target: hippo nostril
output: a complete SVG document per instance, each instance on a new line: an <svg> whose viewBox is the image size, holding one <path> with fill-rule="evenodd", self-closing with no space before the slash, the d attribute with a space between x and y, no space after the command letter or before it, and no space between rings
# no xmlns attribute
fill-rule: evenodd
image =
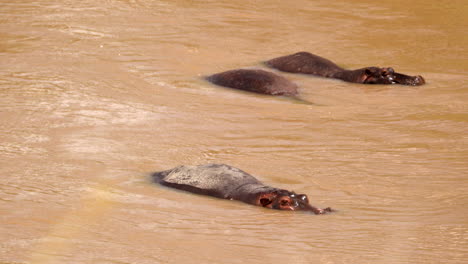
<svg viewBox="0 0 468 264"><path fill-rule="evenodd" d="M417 75L415 80L418 86L419 85L425 84L425 81L423 77L419 75Z"/></svg>

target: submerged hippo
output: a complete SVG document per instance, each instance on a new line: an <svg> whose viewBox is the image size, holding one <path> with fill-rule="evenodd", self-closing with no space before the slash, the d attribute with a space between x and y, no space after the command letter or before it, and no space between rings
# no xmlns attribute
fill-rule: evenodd
<svg viewBox="0 0 468 264"><path fill-rule="evenodd" d="M239 169L223 164L208 164L197 166L179 166L169 170L153 173L153 178L156 182L162 185L198 194L202 194L230 200L238 200L247 203L272 209L297 211L310 211L316 214L322 214L333 211L331 208L320 209L310 205L306 194L298 194L282 189L275 188L265 185L249 174Z"/></svg>
<svg viewBox="0 0 468 264"><path fill-rule="evenodd" d="M299 52L294 54L280 57L265 62L268 66L285 72L311 74L323 77L340 79L348 82L368 84L392 84L413 85L415 86L425 84L425 79L421 76L410 76L394 72L396 71L392 68L367 67L355 70L347 70L340 67L331 61L316 55L306 52Z"/></svg>
<svg viewBox="0 0 468 264"><path fill-rule="evenodd" d="M207 80L214 84L226 87L242 90L258 93L271 95L295 96L298 94L297 85L285 78L274 73L258 69L237 69L219 73L206 77Z"/></svg>

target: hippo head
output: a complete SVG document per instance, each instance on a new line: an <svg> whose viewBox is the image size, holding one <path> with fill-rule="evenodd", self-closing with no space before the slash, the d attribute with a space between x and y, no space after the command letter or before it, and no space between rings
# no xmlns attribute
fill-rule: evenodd
<svg viewBox="0 0 468 264"><path fill-rule="evenodd" d="M390 67L389 68L367 67L363 69L362 70L361 81L365 84L393 84L395 79L394 74L394 69Z"/></svg>
<svg viewBox="0 0 468 264"><path fill-rule="evenodd" d="M422 76L410 76L398 73L395 72L393 68L389 67L385 68L371 67L365 67L363 71L361 78L362 78L362 83L369 84L392 84L411 85L415 86L425 84L425 81Z"/></svg>
<svg viewBox="0 0 468 264"><path fill-rule="evenodd" d="M419 75L417 76L409 76L404 74L396 73L395 71L394 76L394 80L393 78L394 83L405 85L409 85L416 86L425 84L425 81L423 77Z"/></svg>
<svg viewBox="0 0 468 264"><path fill-rule="evenodd" d="M331 208L320 209L310 205L308 198L305 194L298 194L284 190L280 190L261 194L257 200L257 205L265 207L272 209L284 210L297 211L310 211L316 214L323 214L328 212L332 212Z"/></svg>

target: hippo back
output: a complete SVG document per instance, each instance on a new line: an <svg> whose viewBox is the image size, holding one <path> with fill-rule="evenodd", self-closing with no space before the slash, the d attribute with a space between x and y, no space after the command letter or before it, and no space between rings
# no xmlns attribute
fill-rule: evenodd
<svg viewBox="0 0 468 264"><path fill-rule="evenodd" d="M192 166L187 166L183 165L169 170L154 173L153 176L154 180L162 185L194 193L208 195L220 198L231 199L231 194L241 187L252 184L257 185L263 185L256 178L241 170L224 164L206 164L208 165Z"/></svg>
<svg viewBox="0 0 468 264"><path fill-rule="evenodd" d="M316 75L324 77L331 77L334 73L344 70L331 61L322 57L312 54L308 52L299 52L294 54L275 58L265 62L269 67L275 68L281 71L295 73L300 73Z"/></svg>
<svg viewBox="0 0 468 264"><path fill-rule="evenodd" d="M226 87L264 94L275 95L294 96L298 94L297 85L282 76L267 71L256 69L237 69L219 73L206 77L207 80L214 84Z"/></svg>

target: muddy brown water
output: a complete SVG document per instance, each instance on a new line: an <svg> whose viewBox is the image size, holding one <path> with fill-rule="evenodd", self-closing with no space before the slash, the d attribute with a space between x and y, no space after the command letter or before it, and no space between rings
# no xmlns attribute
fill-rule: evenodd
<svg viewBox="0 0 468 264"><path fill-rule="evenodd" d="M316 1L137 1L18 1L0 4L0 253L0 263L368 263L465 263L468 256L468 125L468 38L468 8L465 1ZM264 96L215 87L202 80L203 75L241 67L262 68L261 61L303 50L309 51L332 60L345 67L390 66L403 73L425 76L427 84L419 87L397 86L367 86L307 76L281 73L301 86L301 96L316 105L304 105L288 99ZM150 183L148 173L184 164L199 164L220 161L241 168L268 184L308 194L312 204L337 208L337 213L321 216L272 210L165 189Z"/></svg>

